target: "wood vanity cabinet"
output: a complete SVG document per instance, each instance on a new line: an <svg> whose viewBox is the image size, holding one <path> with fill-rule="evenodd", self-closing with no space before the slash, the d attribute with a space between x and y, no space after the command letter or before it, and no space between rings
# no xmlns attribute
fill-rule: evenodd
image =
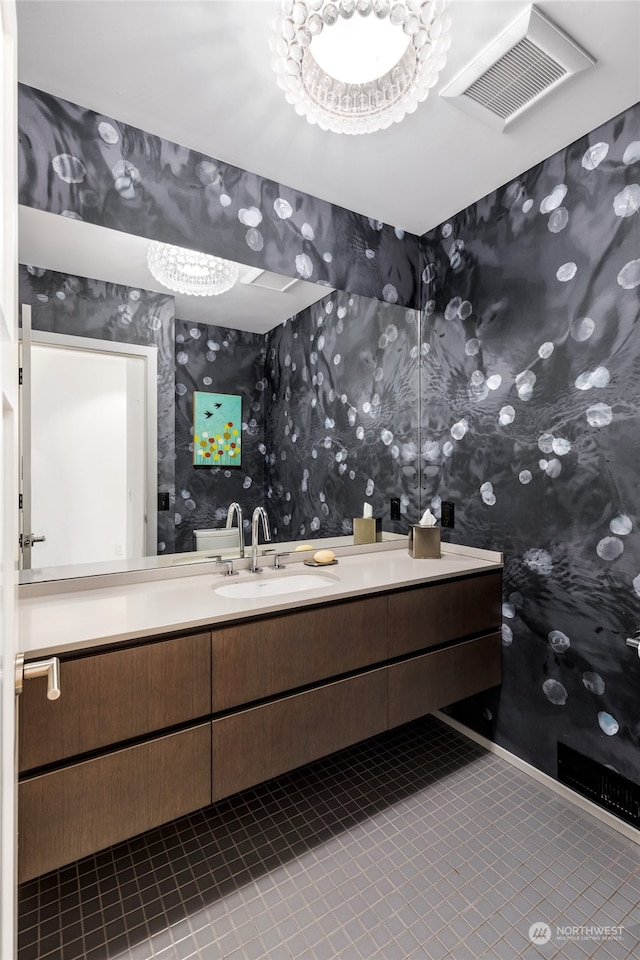
<svg viewBox="0 0 640 960"><path fill-rule="evenodd" d="M492 572L343 601L330 602L182 636L130 641L108 650L98 649L60 655L60 699L46 700L46 679L28 681L20 698L19 769L19 878L21 882L294 768L500 683L500 572Z"/></svg>
<svg viewBox="0 0 640 960"><path fill-rule="evenodd" d="M107 651L60 658L60 699L50 702L46 697L46 678L26 682L19 700L19 727L18 848L19 878L21 882L205 805L211 802L211 635L207 632L154 642L138 643ZM164 735L170 729L203 720L207 722Z"/></svg>
<svg viewBox="0 0 640 960"><path fill-rule="evenodd" d="M501 635L496 631L501 622L502 578L500 571L456 580L451 580L391 593L388 598L388 658L404 658L388 667L389 729L400 725L496 685L501 682ZM448 643L443 649L416 656L411 654Z"/></svg>
<svg viewBox="0 0 640 960"><path fill-rule="evenodd" d="M501 572L492 572L462 579L450 580L400 591L389 595L388 620L388 654L391 658L451 641L493 630L501 623L502 581Z"/></svg>
<svg viewBox="0 0 640 960"><path fill-rule="evenodd" d="M501 682L501 634L494 633L390 665L388 669L388 691L389 729L398 726L496 685Z"/></svg>
<svg viewBox="0 0 640 960"><path fill-rule="evenodd" d="M219 799L385 730L387 721L387 677L384 669L331 683L317 684L387 660L387 599L384 595L337 603L212 631L212 680L214 713L312 685L316 688L278 699L213 720L213 799Z"/></svg>
<svg viewBox="0 0 640 960"><path fill-rule="evenodd" d="M56 701L46 700L46 678L31 680L24 686L19 703L19 768L22 772L170 727L211 714L211 692L210 683L211 645L210 632L129 646L107 652L61 659L62 696Z"/></svg>
<svg viewBox="0 0 640 960"><path fill-rule="evenodd" d="M386 667L346 679L324 684L309 691L281 698L213 721L213 800L219 799L384 731L387 727L387 684Z"/></svg>
<svg viewBox="0 0 640 960"><path fill-rule="evenodd" d="M213 712L267 697L386 660L387 656L387 596L377 596L360 600L321 606L300 612L271 617L247 624L238 624L213 631L212 669L213 673Z"/></svg>
<svg viewBox="0 0 640 960"><path fill-rule="evenodd" d="M19 881L27 880L209 804L211 800L211 724L207 722L196 727L159 737L21 780L18 793L18 837Z"/></svg>

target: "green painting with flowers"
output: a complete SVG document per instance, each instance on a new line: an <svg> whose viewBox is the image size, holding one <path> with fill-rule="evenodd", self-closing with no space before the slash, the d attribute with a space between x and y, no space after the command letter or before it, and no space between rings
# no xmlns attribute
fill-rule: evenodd
<svg viewBox="0 0 640 960"><path fill-rule="evenodd" d="M197 466L241 466L241 442L242 398L237 395L223 394L197 391L193 393L193 464Z"/></svg>

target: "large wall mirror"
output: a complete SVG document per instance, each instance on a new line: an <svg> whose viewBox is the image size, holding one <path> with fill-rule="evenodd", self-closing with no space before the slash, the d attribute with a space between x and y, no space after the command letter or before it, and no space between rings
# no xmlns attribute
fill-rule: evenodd
<svg viewBox="0 0 640 960"><path fill-rule="evenodd" d="M247 544L252 510L260 504L268 510L275 545L352 542L352 520L367 502L381 519L385 538L404 534L420 512L419 415L420 312L240 264L239 279L232 290L218 296L196 297L176 294L153 279L147 264L148 239L43 211L20 206L20 300L31 307L33 338L84 338L108 346L119 343L157 352L155 425L157 457L150 471L157 481L146 488L146 517L158 532L155 544L116 530L115 503L140 502L126 470L121 473L126 488L112 493L88 480L78 484L83 495L61 492L49 498L50 524L40 512L40 529L22 531L66 542L58 560L40 562L37 541L23 564L22 583L201 560L214 556L239 556L238 540L197 538L197 531L224 530L230 503L241 504ZM240 396L242 405L241 462L236 466L194 466L192 426L194 392ZM69 553L69 545L108 514L113 503L113 529L106 525L103 556ZM93 427L71 428L88 431L87 458L105 426L103 413ZM79 409L89 406L88 395L79 378L75 401ZM137 448L125 424L120 429L124 449ZM54 419L61 392L49 384ZM32 470L43 472L41 461Z"/></svg>

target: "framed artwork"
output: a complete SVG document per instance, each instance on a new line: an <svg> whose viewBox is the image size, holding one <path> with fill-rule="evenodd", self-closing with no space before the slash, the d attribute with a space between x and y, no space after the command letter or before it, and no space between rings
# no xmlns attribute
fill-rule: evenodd
<svg viewBox="0 0 640 960"><path fill-rule="evenodd" d="M197 466L241 466L241 444L242 396L204 392L193 392L193 464Z"/></svg>

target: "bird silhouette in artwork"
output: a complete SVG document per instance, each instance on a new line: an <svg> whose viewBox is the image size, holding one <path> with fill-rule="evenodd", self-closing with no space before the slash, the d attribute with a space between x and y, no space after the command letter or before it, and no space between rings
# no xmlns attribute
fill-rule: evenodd
<svg viewBox="0 0 640 960"><path fill-rule="evenodd" d="M212 417L214 415L212 411L203 411L204 415L207 419ZM219 408L223 405L220 403L215 403L214 405L216 409L221 409Z"/></svg>

